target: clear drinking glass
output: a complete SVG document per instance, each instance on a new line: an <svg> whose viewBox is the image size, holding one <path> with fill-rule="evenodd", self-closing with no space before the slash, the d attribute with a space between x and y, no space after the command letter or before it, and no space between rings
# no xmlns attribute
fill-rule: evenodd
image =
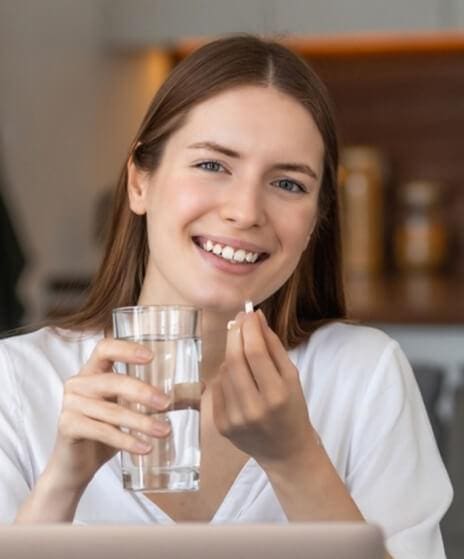
<svg viewBox="0 0 464 559"><path fill-rule="evenodd" d="M159 439L137 432L137 437L150 442L153 451L146 455L137 455L122 451L122 472L124 488L133 491L162 492L196 491L199 487L200 449L200 406L201 392L200 373L201 351L201 311L192 307L176 306L135 306L113 309L113 329L115 338L134 341L148 347L153 353L153 360L145 365L118 364L124 373L160 388L170 397L170 406L160 414L143 405L126 402L121 402L137 412L156 415L158 419L170 423L171 431L168 437Z"/></svg>

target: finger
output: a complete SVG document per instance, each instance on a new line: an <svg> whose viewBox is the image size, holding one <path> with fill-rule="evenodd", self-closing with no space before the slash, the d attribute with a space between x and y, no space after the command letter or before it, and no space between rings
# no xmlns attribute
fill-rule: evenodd
<svg viewBox="0 0 464 559"><path fill-rule="evenodd" d="M216 427L221 434L225 436L228 431L228 422L226 412L225 396L224 395L221 381L218 376L211 384L212 394L212 399L213 417Z"/></svg>
<svg viewBox="0 0 464 559"><path fill-rule="evenodd" d="M268 350L276 368L283 378L292 379L299 376L297 369L290 359L287 352L280 339L277 335L269 326L263 313L260 308L257 313L261 323L263 333Z"/></svg>
<svg viewBox="0 0 464 559"><path fill-rule="evenodd" d="M241 403L236 387L232 381L231 377L235 374L227 370L227 366L223 363L219 376L221 383L224 400L225 410L229 425L232 430L243 428L245 423L243 406Z"/></svg>
<svg viewBox="0 0 464 559"><path fill-rule="evenodd" d="M168 435L170 431L169 425L164 421L151 414L150 415L138 413L116 403L98 400L90 398L86 398L76 394L67 395L65 406L68 411L77 415L82 415L94 420L104 423L142 433L155 437L164 437Z"/></svg>
<svg viewBox="0 0 464 559"><path fill-rule="evenodd" d="M260 322L256 313L250 313L244 318L242 327L243 352L255 379L260 392L269 402L276 398L286 389L282 378L272 359L268 350Z"/></svg>
<svg viewBox="0 0 464 559"><path fill-rule="evenodd" d="M234 383L237 388L237 392L247 394L252 396L258 394L258 388L252 372L249 367L246 359L244 353L241 327L243 320L240 314L234 324L229 328L226 342L225 359L229 373L233 376Z"/></svg>
<svg viewBox="0 0 464 559"><path fill-rule="evenodd" d="M229 330L226 348L226 365L224 368L222 376L226 395L230 392L240 407L243 416L249 420L253 420L260 411L262 406L262 398L252 372L249 367L246 359L244 356L242 336L240 329L240 319Z"/></svg>
<svg viewBox="0 0 464 559"><path fill-rule="evenodd" d="M112 372L112 367L115 362L141 364L145 364L151 361L153 357L152 352L144 346L135 342L110 338L106 338L99 341L95 347L88 361L83 368L80 374L85 375L106 372Z"/></svg>
<svg viewBox="0 0 464 559"><path fill-rule="evenodd" d="M115 373L102 373L91 375L77 375L67 380L65 384L64 391L64 395L76 393L86 397L98 399L121 399L129 403L139 403L151 410L164 411L169 405L171 400L160 388L156 387L137 379L132 378L128 376ZM147 410L140 409L142 412Z"/></svg>
<svg viewBox="0 0 464 559"><path fill-rule="evenodd" d="M150 451L152 447L147 441L122 431L114 426L97 421L91 419L81 415L70 413L62 414L60 421L60 434L65 437L74 440L87 440L99 442L118 450L122 450L137 454L146 454Z"/></svg>

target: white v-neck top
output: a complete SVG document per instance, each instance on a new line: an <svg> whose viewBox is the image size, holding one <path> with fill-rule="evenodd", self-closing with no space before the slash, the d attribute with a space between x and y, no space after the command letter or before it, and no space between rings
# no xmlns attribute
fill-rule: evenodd
<svg viewBox="0 0 464 559"><path fill-rule="evenodd" d="M298 368L311 419L335 468L367 521L379 524L386 534L388 548L394 559L445 559L438 523L451 503L452 489L438 451L420 394L409 364L397 343L379 330L367 327L335 323L316 330L308 342L289 352L289 356ZM0 341L0 522L13 522L18 508L27 496L45 467L53 448L62 401L64 381L79 371L92 352L101 334L79 334L45 328L32 333ZM99 470L83 494L74 521L83 524L106 523L116 524L173 523L172 519L143 494L132 493L122 490L119 456L115 456ZM287 522L286 516L264 472L251 458L243 467L212 519L212 523L247 522Z"/></svg>

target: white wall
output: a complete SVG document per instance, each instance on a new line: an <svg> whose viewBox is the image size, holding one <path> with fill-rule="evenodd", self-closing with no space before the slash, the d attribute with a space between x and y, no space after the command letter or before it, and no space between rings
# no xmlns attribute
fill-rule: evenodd
<svg viewBox="0 0 464 559"><path fill-rule="evenodd" d="M128 146L155 86L157 78L150 73L150 55L120 53L108 50L102 40L106 19L106 0L0 0L0 156L8 188L4 195L13 215L20 239L31 263L22 278L20 292L28 308L27 321L42 317L46 303L44 284L47 278L58 275L86 275L93 272L99 254L93 238L95 201L102 190L116 180Z"/></svg>
<svg viewBox="0 0 464 559"><path fill-rule="evenodd" d="M148 44L185 36L205 35L238 32L315 34L369 31L408 31L445 28L457 25L456 18L457 5L463 0L250 0L130 0L108 0L108 25L104 28L108 42L121 45L134 45Z"/></svg>
<svg viewBox="0 0 464 559"><path fill-rule="evenodd" d="M2 157L10 189L7 196L15 212L21 240L34 264L25 278L24 292L36 313L40 302L41 285L46 275L61 271L83 272L92 266L92 248L89 236L92 202L98 187L95 171L96 163L95 129L98 109L100 61L96 54L99 43L98 1L8 0L0 3L0 126Z"/></svg>
<svg viewBox="0 0 464 559"><path fill-rule="evenodd" d="M453 26L463 28L464 26L464 0L447 0L451 3L450 10L450 15L453 22Z"/></svg>
<svg viewBox="0 0 464 559"><path fill-rule="evenodd" d="M439 28L448 25L441 7L450 0L348 0L291 0L284 2L277 0L272 0L275 6L274 11L274 21L278 30L296 33L340 33L366 31L409 31Z"/></svg>

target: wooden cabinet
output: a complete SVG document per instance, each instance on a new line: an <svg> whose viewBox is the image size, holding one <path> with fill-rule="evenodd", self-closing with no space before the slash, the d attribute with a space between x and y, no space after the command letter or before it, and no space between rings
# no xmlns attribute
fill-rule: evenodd
<svg viewBox="0 0 464 559"><path fill-rule="evenodd" d="M390 172L385 201L386 227L386 265L380 275L349 280L347 287L350 317L371 322L422 323L464 323L464 32L412 34L357 35L341 37L305 38L286 40L288 45L307 59L324 79L333 97L343 145L372 145L383 151L389 163ZM433 276L403 275L396 271L391 258L392 223L395 217L395 195L404 183L416 179L441 181L447 188L447 220L451 237L449 262L443 273ZM180 60L198 46L201 41L180 42L174 50L174 59Z"/></svg>

